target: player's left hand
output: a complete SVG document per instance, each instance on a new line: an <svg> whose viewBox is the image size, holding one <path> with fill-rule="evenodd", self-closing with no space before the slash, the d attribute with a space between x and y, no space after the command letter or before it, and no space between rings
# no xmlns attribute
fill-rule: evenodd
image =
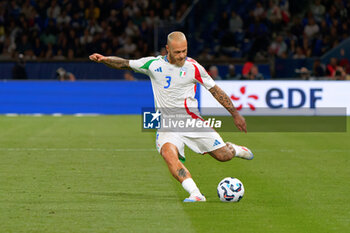
<svg viewBox="0 0 350 233"><path fill-rule="evenodd" d="M234 122L237 128L241 131L247 133L246 124L244 117L242 116L238 113L233 116L234 120Z"/></svg>

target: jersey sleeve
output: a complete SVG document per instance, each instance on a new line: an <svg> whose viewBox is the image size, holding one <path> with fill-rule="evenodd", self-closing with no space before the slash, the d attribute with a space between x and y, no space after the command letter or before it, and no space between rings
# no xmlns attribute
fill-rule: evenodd
<svg viewBox="0 0 350 233"><path fill-rule="evenodd" d="M208 90L215 86L216 85L215 82L203 67L198 63L193 63L193 65L195 69L195 77L196 81L200 83L202 85Z"/></svg>
<svg viewBox="0 0 350 233"><path fill-rule="evenodd" d="M142 58L134 60L129 60L129 65L132 69L132 70L136 72L141 73L148 75L149 73L149 67L151 63L155 60L157 60L157 58L153 57L145 57L143 58Z"/></svg>

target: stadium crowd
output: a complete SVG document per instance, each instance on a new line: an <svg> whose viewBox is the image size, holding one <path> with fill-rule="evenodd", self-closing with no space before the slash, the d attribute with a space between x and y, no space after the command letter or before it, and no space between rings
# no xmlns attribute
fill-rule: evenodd
<svg viewBox="0 0 350 233"><path fill-rule="evenodd" d="M348 15L350 12L350 2L341 0L327 1L315 0L314 3L306 13L304 17L294 17L292 22L288 26L284 33L276 36L269 48L269 53L284 58L291 57L295 59L309 57L319 57L330 49L335 47L343 40L350 36L350 21Z"/></svg>
<svg viewBox="0 0 350 233"><path fill-rule="evenodd" d="M117 1L109 0L72 0L9 0L0 2L0 59L7 59L16 58L18 54L23 54L27 60L41 58L49 60L61 60L79 58L86 58L88 54L97 51L106 55L112 55L116 54L128 58L147 56L154 53L154 35L155 25L162 27L179 22L193 1L187 0L121 0ZM249 9L240 9L238 5L233 4L219 15L214 28L211 32L209 38L215 46L204 47L195 54L195 58L211 60L219 57L230 58L267 58L273 56L281 58L288 58L299 59L313 57L318 57L336 46L350 35L350 1L342 0L313 0L305 12L291 13L288 0L247 0ZM350 73L350 66L348 62L333 61L331 65L323 66L322 75L335 73L334 62L342 67L346 73ZM159 54L165 54L163 49Z"/></svg>
<svg viewBox="0 0 350 233"><path fill-rule="evenodd" d="M350 36L350 1L342 0L312 0L310 4L302 11L290 13L289 0L263 0L259 1L247 0L250 4L245 6L244 11L239 7L233 6L227 11L222 12L221 16L217 19L216 29L211 36L214 45L215 40L219 41L218 46L208 51L203 49L202 54L203 57L210 58L210 55L219 56L237 57L254 56L258 58L265 58L270 55L282 58L296 58L319 57L327 51L335 47L343 40Z"/></svg>
<svg viewBox="0 0 350 233"><path fill-rule="evenodd" d="M153 0L125 0L121 1L103 0L91 0L87 1L81 0L74 1L66 0L43 0L37 1L31 0L0 1L0 58L15 58L19 54L24 54L27 59L45 58L59 60L85 57L92 52L99 51L105 55L119 54L125 57L140 57L153 52L153 34L154 25L163 25L179 19L183 15L189 4L190 0L180 0L174 5L172 0L157 1ZM170 12L176 10L175 18Z"/></svg>

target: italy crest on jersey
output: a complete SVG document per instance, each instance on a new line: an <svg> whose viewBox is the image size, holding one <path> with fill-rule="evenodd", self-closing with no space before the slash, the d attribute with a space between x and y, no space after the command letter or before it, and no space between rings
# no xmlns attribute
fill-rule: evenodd
<svg viewBox="0 0 350 233"><path fill-rule="evenodd" d="M186 75L187 69L186 67L182 67L180 70L180 77L184 77Z"/></svg>

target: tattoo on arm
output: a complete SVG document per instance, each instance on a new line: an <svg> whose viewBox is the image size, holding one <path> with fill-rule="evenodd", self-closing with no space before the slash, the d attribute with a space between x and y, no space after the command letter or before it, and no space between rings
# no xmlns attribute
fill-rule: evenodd
<svg viewBox="0 0 350 233"><path fill-rule="evenodd" d="M108 58L104 61L103 62L104 64L111 68L120 69L127 69L131 70L131 68L129 64L129 60L118 57L109 56L111 57L106 57Z"/></svg>
<svg viewBox="0 0 350 233"><path fill-rule="evenodd" d="M183 168L179 169L177 171L179 177L181 177L185 178L187 175L187 173L185 169Z"/></svg>
<svg viewBox="0 0 350 233"><path fill-rule="evenodd" d="M231 113L231 115L235 115L237 112L237 111L228 95L218 86L216 85L210 89L209 90L211 94L212 94L217 101Z"/></svg>

